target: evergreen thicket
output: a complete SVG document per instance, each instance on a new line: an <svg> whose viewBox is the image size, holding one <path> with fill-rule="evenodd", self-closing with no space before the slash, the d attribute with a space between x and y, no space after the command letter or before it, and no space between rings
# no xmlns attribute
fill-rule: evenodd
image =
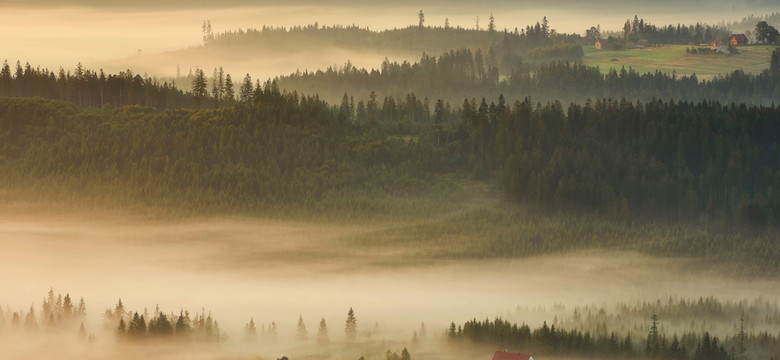
<svg viewBox="0 0 780 360"><path fill-rule="evenodd" d="M659 318L655 315L651 315L652 324L646 336L640 337L629 332L623 335L613 331L608 333L606 327L595 333L575 329L566 330L554 325L548 325L546 321L540 327L532 329L525 323L520 325L501 319L479 321L474 319L457 326L453 321L446 331L446 339L453 347L478 346L489 346L532 354L536 357L547 356L574 356L586 358L626 359L631 358L679 360L730 360L750 354L750 358L775 354L778 350L778 340L776 336L766 333L759 334L758 339L745 345L746 335L737 335L724 341L706 331L699 333L693 332L669 336L658 329ZM727 351L727 345L732 349Z"/></svg>
<svg viewBox="0 0 780 360"><path fill-rule="evenodd" d="M492 48L500 59L511 60L514 56L532 53L538 49L560 44L570 44L579 45L581 41L580 35L558 33L552 29L546 17L541 22L521 28L487 29L469 29L458 27L421 25L377 31L355 26L321 26L317 23L305 26L281 27L264 26L260 29L242 29L204 36L204 47L229 52L240 52L246 49L265 49L271 51L296 51L303 47L311 49L333 47L364 50L377 49L385 52L400 51L419 53L440 53L459 48L469 49L473 51L479 50L486 53Z"/></svg>
<svg viewBox="0 0 780 360"><path fill-rule="evenodd" d="M40 97L68 101L80 106L90 107L139 105L161 109L165 108L190 107L194 104L191 96L178 88L175 83L161 82L146 75L135 74L129 69L116 74L106 74L102 69L98 71L86 69L79 62L73 72L60 68L56 73L45 68L34 67L27 63L23 66L18 60L13 70L6 60L0 69L0 97Z"/></svg>
<svg viewBox="0 0 780 360"><path fill-rule="evenodd" d="M359 99L374 91L379 97L393 96L397 98L412 93L421 98L436 99L440 98L452 103L476 96L494 99L503 94L507 99L522 99L528 96L543 102L553 101L582 103L588 99L621 98L646 102L656 99L680 101L695 101L714 100L726 103L773 104L780 96L780 76L771 70L755 75L738 70L701 82L695 75L679 77L675 74L656 72L643 74L631 68L611 69L607 71L577 62L554 60L533 65L533 69L519 57L511 66L502 67L494 55L462 49L449 51L437 57L425 54L416 63L383 61L380 69L358 69L348 62L341 68L330 68L313 72L305 71L279 77L275 80L281 88L305 94L316 94L332 102L338 101L345 92ZM556 48L566 49L565 44Z"/></svg>
<svg viewBox="0 0 780 360"><path fill-rule="evenodd" d="M527 99L508 104L501 95L496 103L470 98L457 108L438 100L431 114L429 101L410 94L403 101L388 97L382 103L373 95L366 104L344 96L341 106L330 106L319 99L280 91L274 82L254 89L250 99L229 107L195 111L187 109L159 111L145 106L82 108L66 103L41 99L0 98L0 158L5 170L0 178L7 186L34 185L64 189L83 188L88 193L109 194L120 199L160 205L186 204L190 208L255 211L286 207L319 209L336 208L382 213L382 205L371 204L368 199L428 193L439 185L430 177L450 173L471 173L477 177L497 179L509 199L553 207L597 210L622 219L632 214L677 221L732 218L757 226L780 223L780 179L778 139L780 110L774 106L726 105L716 101L680 102L654 100L647 102L602 99L564 107L559 101L543 105Z"/></svg>

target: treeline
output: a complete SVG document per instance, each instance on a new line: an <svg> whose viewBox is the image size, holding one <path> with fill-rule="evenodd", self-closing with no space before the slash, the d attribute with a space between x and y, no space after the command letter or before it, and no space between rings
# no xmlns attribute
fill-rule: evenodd
<svg viewBox="0 0 780 360"><path fill-rule="evenodd" d="M338 102L345 93L357 95L375 92L381 97L390 96L398 97L412 92L421 98L440 99L453 103L478 94L482 97L495 98L502 94L511 99L520 99L529 96L539 101L583 102L588 99L603 98L624 98L633 100L650 101L654 99L695 101L712 100L741 103L770 104L780 97L780 66L776 60L780 55L777 50L773 53L768 70L756 75L747 74L740 69L702 82L695 75L678 77L675 73L640 73L630 68L610 69L604 74L601 69L576 62L554 61L537 65L532 73L528 64L518 58L508 75L500 76L498 58L495 52L484 54L480 51L452 50L437 57L425 54L416 63L383 61L380 69L358 69L348 62L341 68L330 68L313 72L300 72L275 78L281 88L305 94L316 94L331 102Z"/></svg>
<svg viewBox="0 0 780 360"><path fill-rule="evenodd" d="M115 326L115 332L117 339L121 341L166 340L212 342L219 342L227 338L226 334L220 331L218 322L212 318L211 313L206 314L205 310L200 313L196 313L191 320L189 311L181 310L177 316L173 313L166 314L157 307L151 314L146 310L141 313L126 310L120 298L114 309L107 309L104 315L104 321L108 328Z"/></svg>
<svg viewBox="0 0 780 360"><path fill-rule="evenodd" d="M628 303L619 302L611 306L601 305L576 306L571 310L559 305L550 310L518 308L509 316L515 319L534 317L555 318L554 324L560 328L575 329L581 332L588 332L595 337L608 337L612 331L622 334L648 334L643 347L638 344L635 348L652 358L689 358L702 359L696 353L709 353L713 356L735 355L739 358L770 358L780 350L776 335L780 329L780 310L776 302L763 298L735 301L721 300L710 296L695 298L669 298L665 300L639 301Z"/></svg>
<svg viewBox="0 0 780 360"><path fill-rule="evenodd" d="M375 31L355 26L320 26L316 23L308 26L295 26L290 28L264 26L260 29L242 29L216 34L204 31L204 46L227 54L234 53L238 54L258 50L270 52L284 51L293 53L302 49L316 49L324 47L332 47L362 50L370 49L387 52L423 53L434 54L448 52L453 49L467 49L473 52L479 50L486 54L494 52L498 71L507 73L516 66L517 60L522 56L531 64L555 60L578 60L584 55L580 35L557 33L550 25L546 18L536 24L518 28L499 30L494 23L495 19L491 17L486 25L481 28L465 29L460 27L419 25L380 31Z"/></svg>
<svg viewBox="0 0 780 360"><path fill-rule="evenodd" d="M83 297L76 301L67 294L55 294L53 288L48 291L37 310L34 303L30 305L27 311L12 311L8 306L5 311L0 306L0 335L4 329L10 329L12 333L22 333L31 334L57 332L67 332L72 331L84 339L93 339L95 335L88 335L84 324L86 317L86 303Z"/></svg>
<svg viewBox="0 0 780 360"><path fill-rule="evenodd" d="M487 319L480 321L474 319L457 326L453 321L446 332L447 342L455 346L464 345L489 345L504 349L510 349L526 353L530 353L534 356L551 356L574 355L588 357L613 357L630 358L637 355L631 335L621 336L613 332L607 337L594 337L591 333L574 330L569 331L558 328L554 325L550 326L545 322L541 327L532 329L526 324L514 324L497 317L494 321Z"/></svg>
<svg viewBox="0 0 780 360"><path fill-rule="evenodd" d="M625 40L635 42L642 40L646 41L650 44L683 44L681 45L709 43L714 40L727 41L732 33L728 27L721 25L711 25L704 23L689 24L687 25L683 24L660 26L654 25L635 15L633 19L627 19L623 27L622 32L616 33L606 33L603 35L619 37Z"/></svg>
<svg viewBox="0 0 780 360"><path fill-rule="evenodd" d="M390 203L394 197L414 196L424 203L423 190L435 188L437 183L422 181L429 175L420 164L427 152L419 151L419 142L385 135L378 126L362 128L352 122L340 111L315 98L280 93L273 83L254 89L250 100L232 107L213 110L157 110L135 106L116 108L79 108L67 103L39 99L0 99L0 155L4 168L0 180L5 187L34 187L43 192L65 191L108 198L116 201L192 209L198 211L259 212L270 211L279 214L295 211L323 212L327 209L338 209L368 216L391 213Z"/></svg>
<svg viewBox="0 0 780 360"><path fill-rule="evenodd" d="M557 102L543 105L527 99L510 103L500 96L497 103L470 99L455 108L438 99L433 105L410 94L401 102L388 96L383 103L372 97L366 104L344 97L341 105L332 107L316 98L281 92L273 82L254 89L249 100L217 110L156 110L138 107L83 109L64 103L35 99L0 99L0 155L4 168L0 181L7 185L65 188L158 205L184 205L188 208L239 211L262 211L286 207L359 209L365 215L389 210L370 200L429 193L439 185L431 175L468 172L478 177L496 178L509 199L558 208L596 210L622 219L636 215L673 221L697 221L701 219L737 219L757 227L780 223L780 179L777 120L780 110L774 106L725 105L714 101L686 102L599 100L565 106Z"/></svg>
<svg viewBox="0 0 780 360"><path fill-rule="evenodd" d="M271 321L268 325L263 324L258 329L252 317L249 322L244 325L244 341L249 342L277 343L279 335L277 325L275 321ZM300 344L310 343L313 338L318 346L326 346L331 343L331 338L329 334L328 326L324 318L319 321L319 325L316 331L316 336L310 337L305 323L301 314L300 315L295 329L294 340ZM344 325L344 344L353 345L358 341L358 322L354 310L350 307L348 311ZM370 330L366 332L368 338L370 338L371 334Z"/></svg>
<svg viewBox="0 0 780 360"><path fill-rule="evenodd" d="M192 97L185 91L181 90L173 83L164 82L160 83L151 77L134 74L130 69L116 74L105 74L102 69L98 71L86 69L79 62L73 72L61 69L56 73L45 68L33 67L28 63L23 67L18 60L13 70L6 60L0 70L0 97L31 97L35 96L72 102L80 106L101 107L107 105L117 106L138 105L153 107L158 109L184 107L192 107Z"/></svg>
<svg viewBox="0 0 780 360"><path fill-rule="evenodd" d="M579 35L558 33L552 28L546 18L532 26L497 29L494 18L490 18L483 27L467 28L449 26L448 22L439 26L419 25L376 31L356 26L321 26L317 23L305 26L281 27L264 26L260 28L241 29L214 34L206 30L203 37L205 46L214 47L238 47L249 46L265 48L294 49L302 45L320 47L334 46L359 49L401 50L417 52L433 52L437 53L459 48L487 50L490 46L501 46L507 50L519 51L559 43L579 43L580 39Z"/></svg>
<svg viewBox="0 0 780 360"><path fill-rule="evenodd" d="M607 328L646 332L646 320L653 314L664 320L664 325L668 332L694 332L709 331L715 333L728 334L736 327L742 326L760 332L767 331L771 333L780 331L780 309L774 302L761 298L751 300L731 301L720 300L711 296L688 299L671 297L665 300L647 301L639 301L632 303L618 303L609 308L602 305L576 306L570 311L555 312L561 326L586 330L596 333L602 332ZM515 316L530 315L527 311L517 309Z"/></svg>
<svg viewBox="0 0 780 360"><path fill-rule="evenodd" d="M467 142L472 158L481 171L495 173L508 195L517 200L568 207L598 209L623 217L636 214L680 221L696 220L706 216L712 219L737 217L752 225L780 224L780 195L774 189L780 188L780 177L778 141L780 109L776 107L747 107L743 105L723 105L717 102L694 103L653 101L646 103L606 100L569 105L565 110L560 103L534 105L528 98L509 107L501 98L497 104L473 100L464 102L461 112L468 137Z"/></svg>
<svg viewBox="0 0 780 360"><path fill-rule="evenodd" d="M453 321L445 332L448 343L455 347L472 346L489 346L532 354L534 356L575 356L589 358L634 358L680 360L731 360L739 358L760 358L777 356L780 343L775 335L763 333L750 339L742 327L732 336L722 340L707 331L668 336L659 327L659 318L652 314L648 334L635 342L630 331L624 334L612 331L593 334L588 331L574 330L566 330L554 325L548 326L546 320L541 327L532 329L525 323L520 325L498 318L492 321L488 319L481 321L474 319L457 326Z"/></svg>
<svg viewBox="0 0 780 360"><path fill-rule="evenodd" d="M775 12L757 16L753 14L744 17L738 21L728 23L725 26L735 33L744 33L747 31L754 31L757 23L761 21L765 21L771 25L776 27L780 27L780 12L775 11Z"/></svg>

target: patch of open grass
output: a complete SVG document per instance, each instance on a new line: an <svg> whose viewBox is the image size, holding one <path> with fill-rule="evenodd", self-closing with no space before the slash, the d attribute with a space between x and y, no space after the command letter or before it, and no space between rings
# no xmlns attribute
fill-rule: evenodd
<svg viewBox="0 0 780 360"><path fill-rule="evenodd" d="M611 67L619 71L621 67L632 68L641 73L653 72L657 70L667 73L674 71L679 75L690 75L695 73L700 80L708 79L740 69L753 74L759 73L767 68L769 64L771 53L778 46L756 45L739 47L740 53L731 55L719 54L690 54L686 52L687 45L668 45L649 48L613 51L609 50L599 50L592 46L584 46L585 54L583 61L588 66L599 66L602 72L606 73Z"/></svg>

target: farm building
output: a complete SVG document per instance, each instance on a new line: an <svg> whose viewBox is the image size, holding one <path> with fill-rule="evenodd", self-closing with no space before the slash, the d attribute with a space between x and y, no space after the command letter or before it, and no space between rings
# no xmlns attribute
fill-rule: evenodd
<svg viewBox="0 0 780 360"><path fill-rule="evenodd" d="M716 40L714 41L712 41L709 46L711 51L716 51L723 45L722 41Z"/></svg>
<svg viewBox="0 0 780 360"><path fill-rule="evenodd" d="M746 45L748 44L748 40L745 34L732 34L729 40L730 44L735 46L742 45Z"/></svg>
<svg viewBox="0 0 780 360"><path fill-rule="evenodd" d="M532 356L528 354L515 353L511 353L502 351L496 351L493 356L492 360L534 360Z"/></svg>
<svg viewBox="0 0 780 360"><path fill-rule="evenodd" d="M600 39L596 41L595 45L596 49L602 49L606 47L607 43L607 39Z"/></svg>

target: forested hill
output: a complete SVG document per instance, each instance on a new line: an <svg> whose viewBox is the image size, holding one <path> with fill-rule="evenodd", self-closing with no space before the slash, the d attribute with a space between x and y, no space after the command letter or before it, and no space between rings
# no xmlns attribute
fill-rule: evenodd
<svg viewBox="0 0 780 360"><path fill-rule="evenodd" d="M538 101L582 102L593 98L622 98L645 101L654 99L694 101L713 100L724 102L771 104L780 98L780 70L780 50L773 53L769 70L757 75L748 74L740 69L711 80L699 81L695 75L678 77L674 74L656 72L643 74L631 69L610 70L604 75L598 67L587 66L577 62L554 61L537 65L533 73L521 58L511 69L501 71L495 53L486 54L463 49L444 53L438 57L425 55L416 63L386 61L376 70L359 69L348 63L342 68L311 72L300 72L275 79L281 88L306 94L316 94L331 102L339 101L345 93L359 99L374 91L380 97L393 96L398 98L413 92L418 98L441 99L451 102L460 102L463 98L478 97L495 98L502 94L509 99L520 99L529 96ZM561 45L539 50L565 54L576 48ZM510 76L499 76L504 71L509 71Z"/></svg>
<svg viewBox="0 0 780 360"><path fill-rule="evenodd" d="M13 67L5 60L0 71L0 97L41 97L69 101L80 106L101 107L105 105L119 106L130 105L140 105L158 108L192 107L194 103L192 96L187 92L178 88L174 82L160 82L152 77L135 74L130 69L116 74L107 74L102 69L98 71L85 68L79 63L73 71L66 71L62 68L55 72L46 68L34 67L28 63L22 65L19 60ZM190 88L189 82L183 88Z"/></svg>
<svg viewBox="0 0 780 360"><path fill-rule="evenodd" d="M424 14L420 14L421 25L379 31L355 26L321 26L317 24L287 28L264 26L260 29L241 29L212 34L210 22L205 22L203 28L203 46L177 51L169 55L202 59L206 62L216 61L221 64L228 64L239 59L255 59L260 63L279 54L292 57L344 51L348 55L335 61L339 64L349 61L349 57L363 58L373 56L372 64L378 64L384 56L410 58L424 54L438 54L455 49L463 49L484 54L486 61L500 73L506 75L522 60L535 67L539 63L556 60L581 60L583 53L580 36L575 34L561 34L556 32L544 17L535 24L513 29L497 29L492 19L486 20L481 30L460 28L447 25L429 26L424 24ZM164 62L170 60L170 56L163 54L157 57ZM283 72L293 72L294 68ZM334 63L326 63L324 67Z"/></svg>
<svg viewBox="0 0 780 360"><path fill-rule="evenodd" d="M244 49L266 49L270 51L294 51L301 48L320 48L339 47L360 50L372 49L385 50L403 50L415 53L440 53L454 49L480 49L485 52L493 47L499 56L520 54L535 48L565 43L580 44L581 38L576 34L562 34L555 32L545 17L535 24L515 27L511 29L498 29L489 18L481 30L450 27L448 23L436 26L425 26L423 13L421 25L379 31L353 26L321 26L317 24L287 28L264 26L260 29L242 29L215 34L210 32L210 22L203 32L204 47L220 48L224 51L240 51Z"/></svg>
<svg viewBox="0 0 780 360"><path fill-rule="evenodd" d="M556 102L543 106L527 100L507 104L502 97L491 102L473 99L454 109L437 100L430 114L419 100L409 99L409 106L398 108L373 101L357 111L346 103L334 108L315 98L280 92L272 82L254 89L249 98L232 106L210 110L158 110L136 106L125 107L81 108L68 103L41 99L0 98L0 183L6 187L99 196L119 201L233 213L275 211L338 212L370 217L405 211L392 206L394 199L414 196L425 203L448 186L441 176L451 174L498 181L507 199L557 209L596 211L617 218L643 217L679 221L710 219L736 219L760 227L780 221L780 189L779 109L775 106L726 105L709 101L697 103L652 101L647 103L603 100L565 107ZM382 113L402 110L403 120L382 120Z"/></svg>

